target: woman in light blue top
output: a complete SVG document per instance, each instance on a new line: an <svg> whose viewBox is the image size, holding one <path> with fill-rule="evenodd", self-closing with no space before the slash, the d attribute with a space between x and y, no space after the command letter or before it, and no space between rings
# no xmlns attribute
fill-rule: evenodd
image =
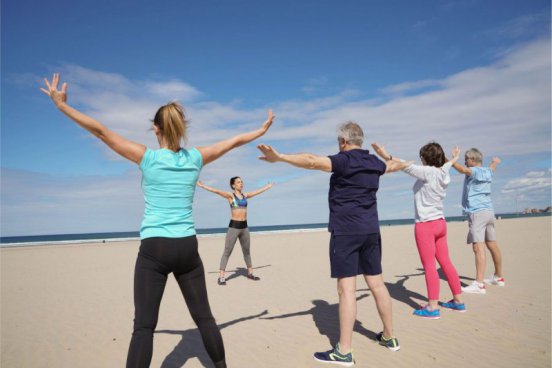
<svg viewBox="0 0 552 368"><path fill-rule="evenodd" d="M50 97L57 108L80 126L101 140L117 153L138 165L143 174L142 184L145 200L144 217L141 228L141 244L136 263L134 279L134 297L135 311L134 328L127 358L127 367L149 367L152 358L153 334L157 323L160 303L169 273L173 273L182 292L191 315L200 332L207 351L216 368L226 367L224 347L221 335L210 310L206 288L204 268L199 254L192 215L192 204L197 179L203 166L217 159L232 149L252 141L265 134L275 118L270 110L266 120L259 129L232 137L209 146L185 149L180 146L186 135L187 124L182 106L174 102L160 107L153 120L153 129L161 149L152 150L141 144L130 141L115 133L93 118L82 113L67 104L67 86L65 82L58 91L59 75L55 73L51 82L45 78L46 88L40 89Z"/></svg>

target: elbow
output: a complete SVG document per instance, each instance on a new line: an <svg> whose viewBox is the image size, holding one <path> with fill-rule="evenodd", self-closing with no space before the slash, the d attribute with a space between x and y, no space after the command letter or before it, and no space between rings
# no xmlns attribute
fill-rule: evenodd
<svg viewBox="0 0 552 368"><path fill-rule="evenodd" d="M94 128L90 130L91 135L92 134L103 141L106 142L108 137L108 129L104 127L97 127L99 128Z"/></svg>
<svg viewBox="0 0 552 368"><path fill-rule="evenodd" d="M312 170L320 169L320 168L317 161L315 157L309 155L307 158L306 164L306 168Z"/></svg>

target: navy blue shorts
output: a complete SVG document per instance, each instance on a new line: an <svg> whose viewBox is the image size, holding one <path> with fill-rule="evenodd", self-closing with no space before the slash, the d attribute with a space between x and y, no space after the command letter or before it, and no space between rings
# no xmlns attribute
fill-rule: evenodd
<svg viewBox="0 0 552 368"><path fill-rule="evenodd" d="M331 235L330 244L330 252L331 278L337 278L350 277L360 275L378 275L382 273L381 262L381 237L378 232L373 234L359 235Z"/></svg>

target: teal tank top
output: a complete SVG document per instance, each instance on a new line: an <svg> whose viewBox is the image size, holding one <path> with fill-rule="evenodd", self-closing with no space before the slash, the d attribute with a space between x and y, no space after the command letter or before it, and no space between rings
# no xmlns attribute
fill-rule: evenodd
<svg viewBox="0 0 552 368"><path fill-rule="evenodd" d="M200 152L195 148L188 150L182 149L176 152L166 149L152 150L147 148L140 164L142 175L142 188L145 200L144 218L141 225L140 234L141 239L153 237L160 237L177 238L189 236L196 234L192 213L192 206L197 181L203 164Z"/></svg>

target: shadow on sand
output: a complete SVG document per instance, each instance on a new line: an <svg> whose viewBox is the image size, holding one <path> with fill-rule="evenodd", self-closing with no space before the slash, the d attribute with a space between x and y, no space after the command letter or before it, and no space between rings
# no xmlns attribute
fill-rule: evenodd
<svg viewBox="0 0 552 368"><path fill-rule="evenodd" d="M247 277L247 269L243 267L237 267L236 269L232 270L226 270L226 277L225 277L227 282L233 279L240 277ZM269 265L265 265L254 267L253 266L253 270L262 269L262 268L271 267L270 263ZM207 273L211 274L217 274L220 272L218 271L212 271Z"/></svg>
<svg viewBox="0 0 552 368"><path fill-rule="evenodd" d="M418 309L420 305L415 299L426 301L428 300L426 296L410 290L405 287L405 282L411 277L415 277L424 276L424 272L423 268L419 268L415 269L420 273L405 275L399 275L395 276L400 278L396 283L385 282L385 286L386 285L392 298L398 301L402 302L406 304L414 309ZM459 276L461 283L462 288L463 287L468 285L461 280L465 280L470 282L475 279L463 276ZM441 280L447 281L446 277L444 273L441 268L438 268L438 273Z"/></svg>
<svg viewBox="0 0 552 368"><path fill-rule="evenodd" d="M311 316L320 334L326 336L328 339L330 346L335 346L339 339L339 330L338 303L330 304L326 301L317 299L318 300L312 300L313 307L309 309L292 313L269 317L262 317L260 318L270 320L274 319L289 318L299 316ZM372 340L376 340L377 334L374 332L365 328L360 321L356 320L354 326L353 331L354 331ZM357 301L367 297L371 294L364 294L357 297Z"/></svg>
<svg viewBox="0 0 552 368"><path fill-rule="evenodd" d="M200 333L197 328L185 330L184 331L166 330L155 331L155 333L162 334L182 335L181 340L167 356L161 364L161 368L181 368L190 358L198 358L203 367L212 367L213 365L203 345ZM266 310L258 314L240 318L218 325L219 329L221 330L232 325L260 317L269 313Z"/></svg>

